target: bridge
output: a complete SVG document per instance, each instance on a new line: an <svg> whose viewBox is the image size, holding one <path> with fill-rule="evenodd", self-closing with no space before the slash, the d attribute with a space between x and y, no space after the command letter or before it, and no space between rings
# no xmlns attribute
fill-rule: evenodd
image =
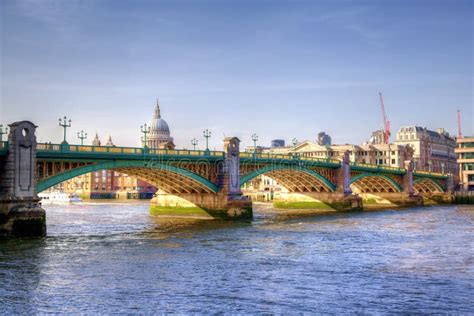
<svg viewBox="0 0 474 316"><path fill-rule="evenodd" d="M100 170L113 170L139 178L159 188L159 193L151 202L151 208L165 214L176 212L192 213L198 211L211 217L229 219L252 218L252 202L242 194L241 186L261 175L266 175L274 179L291 194L307 196L322 202L338 210L353 210L362 208L362 200L358 194L374 194L399 205L418 205L423 203L423 196L439 196L451 190L449 175L414 171L412 161L405 161L405 168L395 168L386 166L350 163L348 152L342 161L286 155L248 153L239 151L239 139L234 137L224 139L224 151L196 150L180 150L144 148L71 145L65 142L59 144L37 143L35 134L36 126L28 120L11 124L7 142L0 142L0 234L45 235L45 216L37 194L62 182L80 175Z"/></svg>

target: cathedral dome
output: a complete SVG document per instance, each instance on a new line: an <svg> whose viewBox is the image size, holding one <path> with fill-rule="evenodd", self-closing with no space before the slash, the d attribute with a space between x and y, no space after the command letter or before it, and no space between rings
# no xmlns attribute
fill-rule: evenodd
<svg viewBox="0 0 474 316"><path fill-rule="evenodd" d="M151 133L155 133L159 134L164 133L170 134L170 130L168 125L166 121L163 119L161 117L159 104L157 103L154 114L150 123L150 129Z"/></svg>
<svg viewBox="0 0 474 316"><path fill-rule="evenodd" d="M150 128L149 132L149 136L147 144L149 148L162 148L165 146L169 146L173 143L173 139L170 135L170 129L166 121L161 118L160 106L157 99L157 102L152 119L149 126Z"/></svg>

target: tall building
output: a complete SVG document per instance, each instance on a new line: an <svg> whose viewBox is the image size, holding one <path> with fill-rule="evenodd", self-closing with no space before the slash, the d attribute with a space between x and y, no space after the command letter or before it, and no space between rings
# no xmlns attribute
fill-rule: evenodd
<svg viewBox="0 0 474 316"><path fill-rule="evenodd" d="M383 130L378 130L373 132L371 137L369 141L370 144L375 145L386 144L385 139L385 131Z"/></svg>
<svg viewBox="0 0 474 316"><path fill-rule="evenodd" d="M271 141L271 146L272 148L279 147L284 147L285 145L285 140L281 139L275 139Z"/></svg>
<svg viewBox="0 0 474 316"><path fill-rule="evenodd" d="M153 116L149 126L150 126L150 131L147 142L147 146L152 149L163 149L161 148L173 149L175 146L173 142L173 138L170 135L170 131L169 127L167 123L161 116L161 112L158 100L157 101Z"/></svg>
<svg viewBox="0 0 474 316"><path fill-rule="evenodd" d="M320 132L319 134L318 132L318 137L317 141L318 145L323 146L330 146L332 143L331 137L327 134L324 132Z"/></svg>
<svg viewBox="0 0 474 316"><path fill-rule="evenodd" d="M413 150L413 161L417 170L438 172L451 173L457 177L458 173L458 168L456 160L456 155L454 151L456 146L456 141L455 137L450 136L444 129L440 128L436 131L429 130L425 127L413 126L402 126L397 133L396 136L395 144L402 145L409 145Z"/></svg>
<svg viewBox="0 0 474 316"><path fill-rule="evenodd" d="M461 189L466 190L474 190L474 136L469 137L457 138L457 143L458 147L454 150L458 156L457 160L459 171L459 182Z"/></svg>

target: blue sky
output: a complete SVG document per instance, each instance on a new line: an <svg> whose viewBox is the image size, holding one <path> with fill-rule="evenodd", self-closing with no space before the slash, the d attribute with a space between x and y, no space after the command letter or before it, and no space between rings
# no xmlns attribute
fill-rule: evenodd
<svg viewBox="0 0 474 316"><path fill-rule="evenodd" d="M238 136L246 146L251 144L250 135L256 132L265 146L274 138L314 139L319 131L327 131L336 143L361 143L369 138L371 131L383 127L377 92L382 91L394 135L400 125L418 124L433 129L443 127L452 133L457 133L456 110L461 109L464 134L473 134L474 113L473 108L473 1L244 1L91 1L24 0L0 2L1 18L1 88L0 125L27 118L40 126L37 134L40 141L61 142L62 133L57 118L66 115L73 120L69 139L72 144L78 141L73 136L82 129L88 132L90 140L96 131L104 140L111 133L116 145L139 145L139 126L151 118L156 97L160 99L163 115L169 124L177 146L190 148L190 138L197 137L203 145L202 130L207 128L213 131L211 147L221 148L223 136Z"/></svg>

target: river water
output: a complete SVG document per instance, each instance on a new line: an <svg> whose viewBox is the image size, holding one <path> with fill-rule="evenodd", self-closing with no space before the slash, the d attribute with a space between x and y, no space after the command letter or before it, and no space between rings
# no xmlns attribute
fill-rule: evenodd
<svg viewBox="0 0 474 316"><path fill-rule="evenodd" d="M309 216L279 216L267 206L259 205L255 211L255 220L249 223L233 223L217 221L178 221L151 216L145 203L121 204L113 203L58 206L46 206L49 237L42 239L18 239L0 240L0 314L21 313L141 313L164 312L187 313L341 313L345 312L380 313L474 313L474 207L463 206L432 207L352 213L325 214Z"/></svg>

